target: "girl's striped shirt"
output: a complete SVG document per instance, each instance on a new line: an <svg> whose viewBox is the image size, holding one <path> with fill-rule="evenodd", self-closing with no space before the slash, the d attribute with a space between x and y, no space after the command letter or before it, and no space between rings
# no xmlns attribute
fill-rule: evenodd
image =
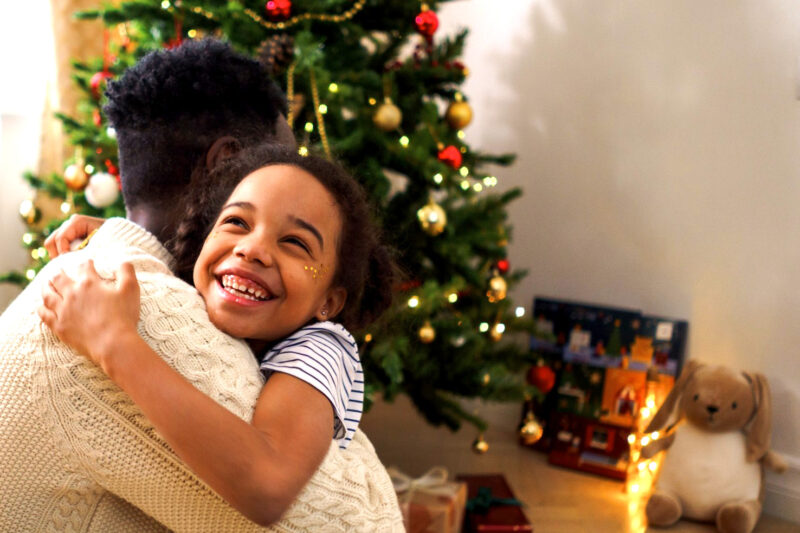
<svg viewBox="0 0 800 533"><path fill-rule="evenodd" d="M293 376L311 385L327 397L334 409L333 438L337 440L340 448L347 448L360 421L363 408L364 392L364 377L356 343L351 334L340 324L326 321L307 325L280 342L267 352L261 363L260 367L267 379L272 372L282 372Z"/></svg>

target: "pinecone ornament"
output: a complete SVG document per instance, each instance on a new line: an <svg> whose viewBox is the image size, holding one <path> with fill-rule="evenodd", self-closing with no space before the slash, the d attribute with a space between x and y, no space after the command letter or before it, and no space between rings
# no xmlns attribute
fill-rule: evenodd
<svg viewBox="0 0 800 533"><path fill-rule="evenodd" d="M282 34L272 36L261 43L258 50L258 57L260 62L264 65L271 75L278 74L287 68L292 62L294 55L294 40L293 36L286 34Z"/></svg>

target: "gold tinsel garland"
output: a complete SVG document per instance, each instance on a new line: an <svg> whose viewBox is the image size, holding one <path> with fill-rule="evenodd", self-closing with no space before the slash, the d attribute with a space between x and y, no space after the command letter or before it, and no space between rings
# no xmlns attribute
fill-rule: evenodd
<svg viewBox="0 0 800 533"><path fill-rule="evenodd" d="M335 15L315 13L303 13L295 16L285 21L277 22L271 22L266 20L252 9L246 8L243 11L253 20L264 27L271 30L281 30L286 29L306 20L313 20L340 23L353 18L364 6L367 0L357 0L351 8L340 14ZM216 15L198 6L191 8L191 11L212 20L217 21Z"/></svg>
<svg viewBox="0 0 800 533"><path fill-rule="evenodd" d="M310 77L312 96L312 100L313 102L315 115L318 123L319 133L323 146L324 152L329 159L331 158L331 154L323 119L315 73L314 69L310 69Z"/></svg>

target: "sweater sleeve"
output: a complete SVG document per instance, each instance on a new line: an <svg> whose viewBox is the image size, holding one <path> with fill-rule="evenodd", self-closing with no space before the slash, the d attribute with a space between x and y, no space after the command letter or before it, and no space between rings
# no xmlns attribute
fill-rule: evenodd
<svg viewBox="0 0 800 533"><path fill-rule="evenodd" d="M61 427L80 469L101 486L140 509L173 531L256 531L261 529L230 506L203 482L178 458L129 397L104 375L99 369L83 358L73 358L60 378L69 380L61 386L66 393L57 409ZM141 314L139 332L152 348L195 386L240 417L249 420L262 384L257 362L244 343L221 333L210 324L202 301L193 288L166 274L143 272L138 274L141 288ZM49 348L58 349L62 345L52 338Z"/></svg>

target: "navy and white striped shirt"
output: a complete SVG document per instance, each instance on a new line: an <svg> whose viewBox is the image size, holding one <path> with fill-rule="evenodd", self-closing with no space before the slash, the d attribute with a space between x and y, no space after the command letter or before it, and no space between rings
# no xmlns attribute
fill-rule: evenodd
<svg viewBox="0 0 800 533"><path fill-rule="evenodd" d="M333 438L338 440L339 448L346 448L353 436L362 415L364 395L364 378L356 343L351 334L342 325L326 321L305 326L277 344L265 355L260 367L267 379L272 372L279 372L291 375L311 385L327 397L333 406L335 415L333 429Z"/></svg>

